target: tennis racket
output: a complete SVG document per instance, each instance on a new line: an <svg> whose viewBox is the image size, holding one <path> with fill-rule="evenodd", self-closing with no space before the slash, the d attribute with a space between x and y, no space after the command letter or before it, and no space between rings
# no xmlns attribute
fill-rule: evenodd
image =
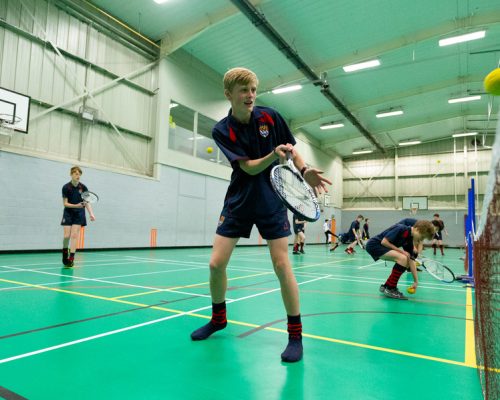
<svg viewBox="0 0 500 400"><path fill-rule="evenodd" d="M448 267L441 263L432 259L419 259L420 264L425 270L427 272L436 279L443 282L447 283L451 283L455 281L455 276L453 272Z"/></svg>
<svg viewBox="0 0 500 400"><path fill-rule="evenodd" d="M98 195L94 193L89 191L86 191L81 194L82 199L84 203L88 203L92 204L98 202L99 198Z"/></svg>
<svg viewBox="0 0 500 400"><path fill-rule="evenodd" d="M288 209L301 218L310 222L314 222L318 220L320 216L320 208L316 197L312 188L307 184L294 165L290 152L287 152L287 164L278 165L272 168L270 176L271 184L275 192Z"/></svg>

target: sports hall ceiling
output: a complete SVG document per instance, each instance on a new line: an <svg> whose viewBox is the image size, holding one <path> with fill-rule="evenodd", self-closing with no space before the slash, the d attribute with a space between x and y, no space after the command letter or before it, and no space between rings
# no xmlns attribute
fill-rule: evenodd
<svg viewBox="0 0 500 400"><path fill-rule="evenodd" d="M301 132L325 149L331 149L343 157L350 157L354 149L367 149L390 151L402 141L416 139L425 142L448 139L454 133L472 130L482 134L494 132L499 99L485 94L482 85L483 76L500 64L500 0L492 0L188 0L168 0L161 5L149 0L92 0L91 3L119 19L152 40L161 42L165 54L183 50L222 76L230 67L245 66L256 72L260 80L258 102L278 109L287 120L294 132ZM310 70L309 76L297 67L297 61L284 54L263 31L262 17L286 43L288 47ZM444 47L439 47L438 40L481 30L486 32L484 38ZM380 66L347 74L341 67L378 58ZM302 90L277 95L270 93L271 89L297 83L303 86ZM448 99L480 94L478 101L449 104ZM403 109L404 115L376 119L376 112ZM320 129L321 125L332 121L344 123L344 127L327 130ZM249 5L258 11L251 18L241 11ZM325 79L313 83L314 76Z"/></svg>

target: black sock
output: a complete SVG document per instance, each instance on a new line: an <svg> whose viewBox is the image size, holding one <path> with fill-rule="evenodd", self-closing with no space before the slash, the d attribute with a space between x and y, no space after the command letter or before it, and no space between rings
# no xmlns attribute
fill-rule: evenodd
<svg viewBox="0 0 500 400"><path fill-rule="evenodd" d="M67 247L62 249L62 255L63 263L68 260L68 249Z"/></svg>
<svg viewBox="0 0 500 400"><path fill-rule="evenodd" d="M288 316L288 321L287 328L289 335L289 341L287 346L285 350L281 355L282 361L287 362L296 362L302 359L303 354L302 337L302 327L300 314L296 316Z"/></svg>
<svg viewBox="0 0 500 400"><path fill-rule="evenodd" d="M197 341L207 339L211 335L217 331L223 329L227 326L226 311L226 305L225 301L217 304L212 303L212 318L209 323L194 331L191 335L192 340Z"/></svg>

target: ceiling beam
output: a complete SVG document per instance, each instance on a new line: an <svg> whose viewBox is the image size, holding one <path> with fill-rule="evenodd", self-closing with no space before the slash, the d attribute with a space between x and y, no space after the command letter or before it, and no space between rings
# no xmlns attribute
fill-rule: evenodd
<svg viewBox="0 0 500 400"><path fill-rule="evenodd" d="M336 57L321 64L312 67L317 71L329 71L364 60L378 57L382 54L401 49L407 46L412 46L417 43L455 33L460 29L479 27L486 27L489 25L495 25L500 23L500 11L490 11L486 13L477 14L450 21L428 29L417 31L365 49L356 49L350 54L340 57ZM303 77L298 73L293 73L286 76L281 76L277 79L264 82L261 82L261 87L271 89L290 82L295 82Z"/></svg>
<svg viewBox="0 0 500 400"><path fill-rule="evenodd" d="M321 86L321 92L334 106L338 110L377 148L384 154L385 150L373 136L349 110L335 95L329 88L329 85L319 76L314 71L284 39L267 20L264 15L257 10L248 0L231 0L255 27L264 34L269 41L274 44L277 49L284 54L286 58L296 66L299 71L304 75L316 86Z"/></svg>
<svg viewBox="0 0 500 400"><path fill-rule="evenodd" d="M477 83L482 85L483 76L477 75L470 75L466 76L458 77L452 79L438 82L428 85L417 87L412 89L391 94L364 102L350 105L350 109L354 112L357 112L363 109L383 104L383 103L398 102L407 98L450 88L457 85ZM320 118L334 118L340 115L337 113L320 112L300 117L289 122L292 129L298 129L311 123L317 123Z"/></svg>
<svg viewBox="0 0 500 400"><path fill-rule="evenodd" d="M204 18L196 21L191 21L184 25L184 29L166 34L161 40L160 56L165 57L172 53L196 38L210 28L231 17L239 14L239 10L232 5L226 7L213 14L206 14ZM259 0L255 4L259 4L263 1Z"/></svg>
<svg viewBox="0 0 500 400"><path fill-rule="evenodd" d="M381 130L379 132L375 132L375 135L388 134L395 134L400 130L414 127L423 126L429 124L443 122L448 121L454 119L462 119L466 118L470 116L475 116L482 115L475 112L465 114L457 115L455 113L444 116L440 113L438 116L426 118L426 120L421 122L415 123L411 123L401 124L394 128ZM329 139L321 141L321 146L327 148L328 148L344 144L352 141L353 137L348 138L350 139L339 141L335 141L335 139ZM393 139L389 136L391 140Z"/></svg>

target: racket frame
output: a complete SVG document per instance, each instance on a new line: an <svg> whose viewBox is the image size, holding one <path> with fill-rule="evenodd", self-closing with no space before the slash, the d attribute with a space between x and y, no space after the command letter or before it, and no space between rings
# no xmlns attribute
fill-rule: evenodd
<svg viewBox="0 0 500 400"><path fill-rule="evenodd" d="M95 193L90 191L86 191L81 194L81 195L83 202L83 203L92 204L93 204L99 201L99 196ZM88 194L91 196L95 196L95 200L93 200L89 201L84 199L84 195L85 195Z"/></svg>
<svg viewBox="0 0 500 400"><path fill-rule="evenodd" d="M291 212L305 220L309 222L313 222L317 221L320 217L321 213L318 201L313 189L309 186L295 166L290 152L286 152L287 164L282 164L274 166L271 171L270 178L271 184L275 192L280 199L286 206ZM316 214L314 218L308 217L298 210L294 208L286 198L282 196L275 183L273 178L275 170L279 168L289 169L298 179L302 184L313 202L314 206L316 210Z"/></svg>
<svg viewBox="0 0 500 400"><path fill-rule="evenodd" d="M447 283L451 283L455 281L456 279L455 275L451 269L442 263L438 261L431 259L427 259L423 258L425 259L419 259L420 264L426 271L430 275L434 278L442 282ZM453 280L444 280L432 272L431 271L431 270L426 267L426 262L431 262L435 263L441 268L448 272L451 276Z"/></svg>

